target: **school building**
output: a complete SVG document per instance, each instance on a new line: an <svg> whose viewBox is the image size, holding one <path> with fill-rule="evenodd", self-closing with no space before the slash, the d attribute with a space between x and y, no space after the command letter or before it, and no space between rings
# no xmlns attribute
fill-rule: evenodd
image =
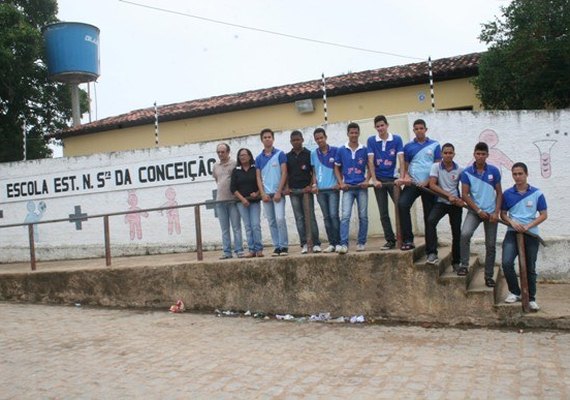
<svg viewBox="0 0 570 400"><path fill-rule="evenodd" d="M323 85L321 79L310 81L159 106L158 113L160 135L159 146L180 145L240 137L256 134L264 127L269 127L276 131L284 131L298 128L321 125L324 121ZM432 110L428 62L415 63L340 75L326 78L326 86L328 123L368 119L378 114L393 115ZM155 147L155 111L153 106L65 130L52 136L64 141L64 155L68 157ZM435 97L436 110L480 110L481 106L471 79L476 76L481 53L463 55L435 60L432 63Z"/></svg>

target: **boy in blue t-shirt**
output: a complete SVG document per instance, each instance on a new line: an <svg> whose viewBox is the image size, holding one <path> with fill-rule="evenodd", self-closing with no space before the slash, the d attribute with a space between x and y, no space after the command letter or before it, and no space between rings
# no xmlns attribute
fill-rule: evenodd
<svg viewBox="0 0 570 400"><path fill-rule="evenodd" d="M537 188L528 185L528 168L523 162L517 162L511 167L512 175L515 185L504 192L501 209L501 219L510 225L503 240L502 267L510 293L505 299L505 303L513 303L521 300L521 292L514 266L515 257L519 256L516 237L517 233L531 232L538 235L538 225L547 220L547 205L543 193ZM524 234L524 240L527 270L527 275L529 291L529 306L532 311L536 311L540 309L536 301L536 282L537 278L536 267L536 262L539 245L538 239Z"/></svg>
<svg viewBox="0 0 570 400"><path fill-rule="evenodd" d="M484 225L486 254L485 261L485 283L487 287L495 287L495 282L493 276L496 251L497 224L502 199L501 178L500 172L497 167L486 163L489 153L488 145L482 141L475 145L474 154L475 163L464 170L461 176L462 198L467 204L469 208L461 230L460 248L461 268L468 269L470 253L470 240L482 221Z"/></svg>
<svg viewBox="0 0 570 400"><path fill-rule="evenodd" d="M381 250L388 250L393 249L396 245L396 238L390 220L388 208L388 194L394 201L392 185L383 185L383 183L394 183L395 179L397 162L400 167L400 176L403 176L404 170L403 142L400 136L388 132L389 123L384 115L379 115L374 118L374 125L379 135L374 135L369 137L367 142L368 154L368 166L378 206L380 218L386 242L381 248Z"/></svg>
<svg viewBox="0 0 570 400"><path fill-rule="evenodd" d="M339 148L335 160L335 174L339 183L340 187L343 191L342 200L342 213L340 227L340 245L339 254L345 254L348 250L349 226L352 208L354 202L356 199L358 209L359 225L357 247L357 251L364 251L367 239L368 227L368 183L370 176L368 171L367 173L368 152L366 147L358 142L360 131L359 125L353 122L347 125L347 135L349 139L347 143Z"/></svg>
<svg viewBox="0 0 570 400"><path fill-rule="evenodd" d="M438 142L427 137L426 135L427 129L426 123L423 119L419 119L413 122L413 130L416 137L404 146L404 175L397 182L405 185L398 202L403 244L400 250L410 250L415 248L410 211L413 204L416 199L421 196L424 220L424 227L428 225L428 218L432 208L435 203L435 196L427 192L420 189L420 187L427 187L429 183L430 171L433 164L441 160L441 150Z"/></svg>
<svg viewBox="0 0 570 400"><path fill-rule="evenodd" d="M312 190L317 196L317 200L320 206L322 212L329 245L323 252L330 253L340 250L340 233L339 204L340 196L338 183L335 173L334 162L339 148L327 145L327 136L324 128L316 128L313 134L318 147L311 152L311 164L313 168L313 179Z"/></svg>
<svg viewBox="0 0 570 400"><path fill-rule="evenodd" d="M263 203L264 210L269 226L274 249L272 256L288 255L288 238L287 227L285 217L285 197L281 197L287 178L287 159L284 152L273 147L274 139L274 132L270 129L266 128L261 131L260 136L264 149L255 159L256 171L258 185Z"/></svg>

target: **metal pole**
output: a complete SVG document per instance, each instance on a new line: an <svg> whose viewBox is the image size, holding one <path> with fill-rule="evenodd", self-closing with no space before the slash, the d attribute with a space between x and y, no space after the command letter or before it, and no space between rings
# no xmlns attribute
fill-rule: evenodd
<svg viewBox="0 0 570 400"><path fill-rule="evenodd" d="M310 206L309 202L310 198L309 199L310 193L303 193L303 207L305 224L305 228L307 245L308 253L313 253L312 227L311 221Z"/></svg>
<svg viewBox="0 0 570 400"><path fill-rule="evenodd" d="M429 57L428 58L428 68L429 80L430 88L431 104L432 112L436 111L435 110L435 103L434 88L433 73L431 56Z"/></svg>
<svg viewBox="0 0 570 400"><path fill-rule="evenodd" d="M203 253L202 240L201 229L200 206L198 205L194 207L195 220L196 234L196 243L197 257L198 261L202 261L203 259Z"/></svg>
<svg viewBox="0 0 570 400"><path fill-rule="evenodd" d="M399 211L399 201L401 189L399 185L394 184L392 189L393 191L393 195L395 214L396 232L397 248L399 249L403 246L402 239L402 235L400 218Z"/></svg>
<svg viewBox="0 0 570 400"><path fill-rule="evenodd" d="M103 217L104 223L104 230L105 250L106 266L111 266L111 260L110 239L109 217L108 215L107 215Z"/></svg>
<svg viewBox="0 0 570 400"><path fill-rule="evenodd" d="M528 277L527 272L526 257L526 253L524 241L524 234L516 232L519 266L520 281L521 291L521 295L522 307L524 312L530 312L529 299Z"/></svg>
<svg viewBox="0 0 570 400"><path fill-rule="evenodd" d="M33 224L29 224L28 227L28 231L30 250L30 254L31 270L34 271L36 270L36 266L35 245L35 240L34 235Z"/></svg>

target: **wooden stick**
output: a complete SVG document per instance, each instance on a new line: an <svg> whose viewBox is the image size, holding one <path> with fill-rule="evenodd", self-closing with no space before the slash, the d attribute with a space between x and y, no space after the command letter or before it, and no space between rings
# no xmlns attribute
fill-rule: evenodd
<svg viewBox="0 0 570 400"><path fill-rule="evenodd" d="M523 311L527 313L530 312L529 299L529 293L528 280L526 258L526 253L524 239L524 235L519 232L516 233L518 253L519 267L520 280L521 292L521 298Z"/></svg>

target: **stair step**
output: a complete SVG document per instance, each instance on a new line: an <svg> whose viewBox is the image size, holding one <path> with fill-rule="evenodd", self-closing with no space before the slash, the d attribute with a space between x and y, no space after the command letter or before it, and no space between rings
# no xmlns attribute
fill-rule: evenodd
<svg viewBox="0 0 570 400"><path fill-rule="evenodd" d="M484 265L478 265L478 267L473 271L472 278L469 283L468 288L468 293L492 293L494 297L495 288L490 288L485 285L485 280ZM495 265L493 277L496 283L498 281L499 273L499 267Z"/></svg>

